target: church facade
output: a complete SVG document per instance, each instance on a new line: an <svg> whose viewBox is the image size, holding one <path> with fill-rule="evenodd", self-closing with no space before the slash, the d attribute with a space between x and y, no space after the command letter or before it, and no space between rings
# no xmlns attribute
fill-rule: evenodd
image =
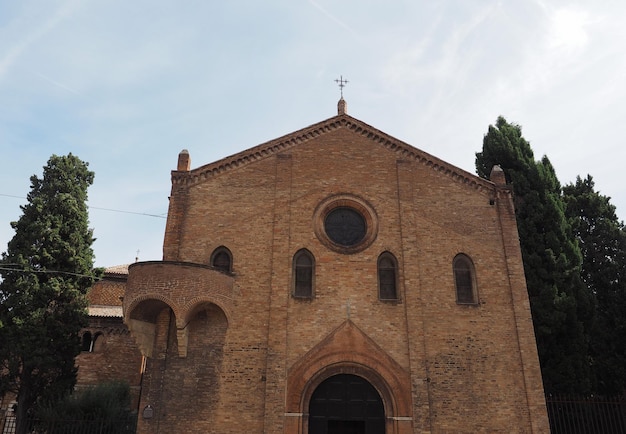
<svg viewBox="0 0 626 434"><path fill-rule="evenodd" d="M506 432L549 433L541 378L510 188L496 166L490 180L478 178L348 115L343 97L334 117L224 159L192 169L189 152L181 151L173 179L161 261L137 262L129 266L123 301L123 319L145 360L138 401L138 433L186 433L385 434Z"/></svg>

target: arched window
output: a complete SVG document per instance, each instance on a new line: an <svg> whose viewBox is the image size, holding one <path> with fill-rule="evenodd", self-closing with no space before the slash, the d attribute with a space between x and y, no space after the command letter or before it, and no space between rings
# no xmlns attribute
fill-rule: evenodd
<svg viewBox="0 0 626 434"><path fill-rule="evenodd" d="M379 299L384 300L398 300L397 287L397 262L394 256L388 252L383 252L378 259L378 267Z"/></svg>
<svg viewBox="0 0 626 434"><path fill-rule="evenodd" d="M313 255L307 249L301 249L293 256L293 296L300 298L313 298L313 293L314 275L315 263Z"/></svg>
<svg viewBox="0 0 626 434"><path fill-rule="evenodd" d="M475 280L475 275L473 263L469 257L463 254L458 254L453 261L453 269L455 281L457 303L462 304L477 304L477 294Z"/></svg>
<svg viewBox="0 0 626 434"><path fill-rule="evenodd" d="M81 344L81 351L86 352L90 352L92 348L92 337L91 332L87 331L82 335Z"/></svg>
<svg viewBox="0 0 626 434"><path fill-rule="evenodd" d="M232 273L232 255L228 248L221 246L214 250L211 256L211 266L220 271L227 273Z"/></svg>
<svg viewBox="0 0 626 434"><path fill-rule="evenodd" d="M95 334L93 338L93 342L91 351L94 352L102 352L104 348L105 340L104 335L99 332Z"/></svg>

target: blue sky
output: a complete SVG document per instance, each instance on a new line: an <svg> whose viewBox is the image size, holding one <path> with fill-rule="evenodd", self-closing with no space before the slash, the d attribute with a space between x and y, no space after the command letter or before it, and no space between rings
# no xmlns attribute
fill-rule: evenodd
<svg viewBox="0 0 626 434"><path fill-rule="evenodd" d="M349 81L344 90L349 114L389 134L473 173L475 153L481 150L483 136L499 115L521 126L538 159L546 153L554 165L562 185L573 182L577 175L593 175L598 191L611 197L621 219L626 215L626 149L626 2L619 0L582 1L506 0L376 1L370 0L162 1L0 0L0 252L14 235L9 223L19 218L33 173L39 176L50 155L73 153L88 163L97 176L89 192L90 221L95 233L96 266L108 266L140 260L160 260L170 184L170 171L175 168L179 151L188 149L195 168L336 115L339 90L334 80L341 75Z"/></svg>

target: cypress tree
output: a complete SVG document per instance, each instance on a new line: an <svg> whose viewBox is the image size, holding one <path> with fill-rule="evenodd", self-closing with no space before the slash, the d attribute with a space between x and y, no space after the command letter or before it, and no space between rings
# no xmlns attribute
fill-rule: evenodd
<svg viewBox="0 0 626 434"><path fill-rule="evenodd" d="M497 164L503 169L508 183L512 184L515 199L516 215L526 278L545 390L550 393L588 393L591 387L587 354L588 346L586 330L593 318L593 306L580 277L581 255L565 215L565 208L561 193L561 186L552 165L546 156L536 162L530 144L523 138L520 126L508 123L503 117L498 117L495 127L491 124L484 138L482 152L476 153L476 166L478 175L487 179L493 166Z"/></svg>
<svg viewBox="0 0 626 434"><path fill-rule="evenodd" d="M582 269L582 278L597 302L596 317L590 332L590 354L595 383L594 390L598 393L607 395L620 394L626 392L626 231L623 223L618 220L615 207L610 202L610 198L595 191L593 178L588 175L584 180L577 176L576 183L567 185L563 188L567 216L571 222L583 256Z"/></svg>
<svg viewBox="0 0 626 434"><path fill-rule="evenodd" d="M87 324L86 293L94 281L92 244L94 239L88 226L87 189L93 183L94 173L88 170L88 164L70 154L66 156L52 156L45 165L42 179L31 176L31 188L25 205L21 206L22 214L18 221L11 223L15 233L0 261L2 280L0 284L0 360L2 364L0 371L0 394L10 391L16 394L17 434L23 434L27 431L26 421L38 402L62 397L71 391L76 381L75 357L80 351L78 332Z"/></svg>

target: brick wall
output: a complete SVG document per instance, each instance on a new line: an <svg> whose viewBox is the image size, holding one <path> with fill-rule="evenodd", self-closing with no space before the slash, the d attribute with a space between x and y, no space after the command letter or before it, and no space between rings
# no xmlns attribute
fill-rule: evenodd
<svg viewBox="0 0 626 434"><path fill-rule="evenodd" d="M77 387L82 388L107 382L116 381L126 382L131 387L132 409L137 408L140 390L142 362L142 356L135 341L122 321L122 318L103 318L91 317L89 327L82 332L90 332L92 337L98 336L92 351L83 351L76 357L76 365L78 366Z"/></svg>
<svg viewBox="0 0 626 434"><path fill-rule="evenodd" d="M137 408L140 392L142 361L142 356L137 346L135 338L131 335L122 318L118 313L126 287L126 266L115 268L114 273L107 272L102 280L95 283L88 293L89 306L98 306L101 313L109 316L89 315L89 326L81 332L81 336L88 332L93 342L90 350L81 352L75 360L78 367L77 382L77 388L83 388L107 382L116 381L126 382L130 386L132 400L131 404L133 409Z"/></svg>
<svg viewBox="0 0 626 434"><path fill-rule="evenodd" d="M152 357L148 361L141 406L152 405L156 416L140 421L139 433L169 432L210 433L306 433L306 397L328 372L355 372L374 383L384 399L388 433L459 432L547 432L547 419L511 200L507 189L472 176L349 117L340 116L193 171L175 171L164 248L165 272L145 274L158 266L139 263L129 269L129 283L124 300L127 323L134 323ZM371 208L378 229L368 248L349 254L331 248L315 234L322 224L315 210L335 194ZM467 253L475 265L479 304L457 305L451 262L457 253ZM316 257L314 299L292 299L292 256L303 247ZM398 259L399 301L378 300L376 258L387 250ZM212 251L225 245L233 254L233 274L227 277L209 269ZM226 296L209 288L225 279L232 283ZM192 289L188 273L202 275L203 284ZM336 335L349 324L353 334ZM289 408L289 390L298 409ZM352 339L330 336L363 336Z"/></svg>

